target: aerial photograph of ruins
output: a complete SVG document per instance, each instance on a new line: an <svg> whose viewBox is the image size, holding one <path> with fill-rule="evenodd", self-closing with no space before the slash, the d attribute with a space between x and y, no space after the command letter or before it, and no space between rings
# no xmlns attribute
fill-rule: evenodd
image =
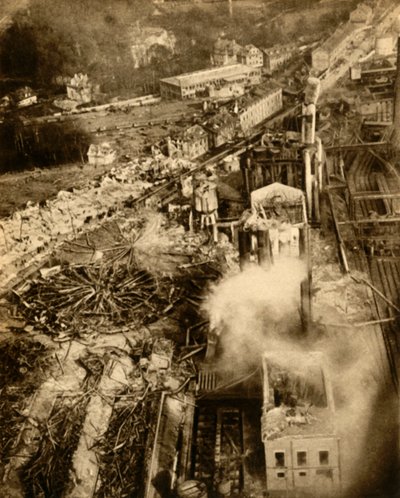
<svg viewBox="0 0 400 498"><path fill-rule="evenodd" d="M400 23L400 0L0 0L0 498L394 498L400 496Z"/></svg>

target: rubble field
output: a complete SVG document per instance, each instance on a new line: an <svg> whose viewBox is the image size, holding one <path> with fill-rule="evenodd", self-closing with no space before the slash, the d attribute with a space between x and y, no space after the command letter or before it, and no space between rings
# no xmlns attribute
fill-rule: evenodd
<svg viewBox="0 0 400 498"><path fill-rule="evenodd" d="M0 373L2 400L0 407L1 440L0 495L9 497L92 496L98 497L140 495L143 491L143 475L149 464L152 436L161 392L174 392L196 375L192 355L204 350L208 320L201 306L211 284L230 268L234 271L239 267L233 248L222 236L220 245L210 244L206 234L187 231L174 220L150 209L139 213L125 207L116 219L103 221L92 230L63 243L52 254L46 266L11 292L3 314L2 329L11 333L15 339L2 341L2 358L6 359Z"/></svg>
<svg viewBox="0 0 400 498"><path fill-rule="evenodd" d="M183 121L192 117L197 110L186 103L176 102L130 109L125 112L121 110L113 112L109 111L93 112L71 117L82 130L92 133L93 143L109 141L117 147L120 154L127 161L138 156L145 147L155 143L167 135L173 135L180 126L176 121L176 116L182 117ZM92 180L99 178L116 165L92 165L86 162L82 163L67 164L45 168L34 168L33 170L7 173L0 175L0 196L2 200L0 207L0 217L6 217L12 215L15 211L24 207L28 201L38 203L55 197L59 191L82 187ZM166 124L148 124L160 119L164 119ZM117 128L126 126L130 127L122 130ZM104 128L104 132L96 132Z"/></svg>
<svg viewBox="0 0 400 498"><path fill-rule="evenodd" d="M97 166L86 164L69 164L43 169L36 168L31 171L27 171L10 173L6 173L0 176L0 194L2 201L0 207L0 217L4 218L12 215L15 211L23 208L28 202L39 203L55 197L60 190L67 190L73 188L79 188L88 182L104 174L112 168L113 165Z"/></svg>

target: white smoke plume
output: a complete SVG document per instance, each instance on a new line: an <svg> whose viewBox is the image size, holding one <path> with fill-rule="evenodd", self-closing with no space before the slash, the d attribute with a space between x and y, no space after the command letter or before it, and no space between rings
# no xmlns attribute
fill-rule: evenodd
<svg viewBox="0 0 400 498"><path fill-rule="evenodd" d="M260 357L265 352L281 351L290 353L296 371L307 363L307 353L311 351L322 351L327 362L325 366L331 377L334 393L337 434L340 438L342 487L341 498L382 497L397 496L390 491L396 483L396 449L398 445L398 400L393 390L381 331L371 328L352 327L332 306L326 316L321 312L320 323L313 326L307 335L303 333L299 314L300 300L300 284L306 275L305 266L298 260L277 261L269 271L253 265L243 272L224 279L212 289L206 303L211 328L218 334L222 352L218 357L218 364L221 369L242 370L260 365ZM323 325L324 320L331 325ZM336 320L338 326L332 325Z"/></svg>
<svg viewBox="0 0 400 498"><path fill-rule="evenodd" d="M306 269L304 264L298 260L285 259L279 261L268 270L262 268L258 266L250 266L244 271L232 277L225 279L212 289L206 303L206 308L210 318L210 326L220 338L223 353L221 361L229 364L233 361L243 366L243 362L250 365L259 361L259 357L265 347L273 347L274 342L284 342L288 332L298 332L301 326L299 310L300 304L300 284L306 275Z"/></svg>

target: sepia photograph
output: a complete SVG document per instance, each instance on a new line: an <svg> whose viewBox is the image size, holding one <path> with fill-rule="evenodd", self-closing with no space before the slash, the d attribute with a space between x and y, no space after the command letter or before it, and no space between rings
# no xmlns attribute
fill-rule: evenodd
<svg viewBox="0 0 400 498"><path fill-rule="evenodd" d="M0 498L400 498L400 0L0 0Z"/></svg>

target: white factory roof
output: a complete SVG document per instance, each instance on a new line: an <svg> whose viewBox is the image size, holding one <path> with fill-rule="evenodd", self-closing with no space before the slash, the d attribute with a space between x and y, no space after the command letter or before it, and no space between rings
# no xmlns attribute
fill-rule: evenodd
<svg viewBox="0 0 400 498"><path fill-rule="evenodd" d="M181 87L184 86L188 86L196 84L201 84L211 81L209 80L230 79L235 76L246 75L255 70L254 68L241 64L235 64L233 65L228 65L196 71L162 79L159 81L163 82Z"/></svg>
<svg viewBox="0 0 400 498"><path fill-rule="evenodd" d="M256 190L251 193L251 203L252 207L256 207L257 205L271 202L275 198L280 198L281 202L294 203L292 204L303 203L304 195L302 190L276 182Z"/></svg>

